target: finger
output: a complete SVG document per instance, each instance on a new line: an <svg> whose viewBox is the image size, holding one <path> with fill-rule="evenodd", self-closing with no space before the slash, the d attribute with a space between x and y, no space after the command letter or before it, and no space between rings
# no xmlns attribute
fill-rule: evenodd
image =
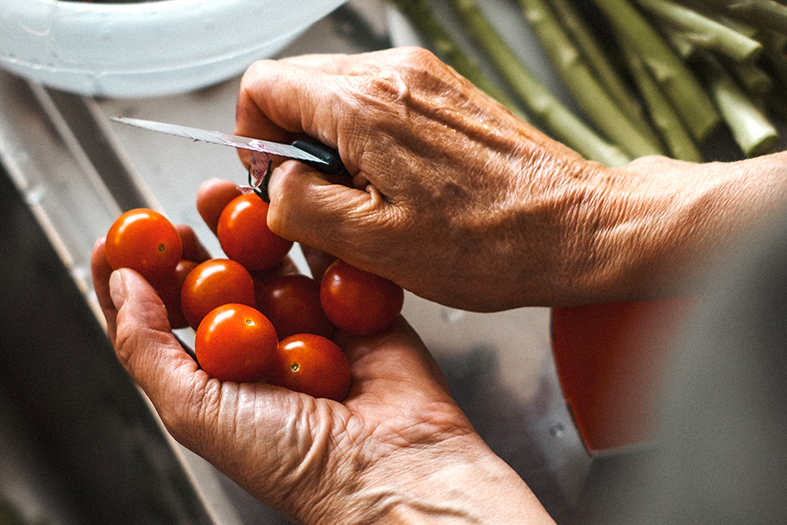
<svg viewBox="0 0 787 525"><path fill-rule="evenodd" d="M166 310L152 287L136 272L125 268L112 273L108 286L117 316L117 336L115 340L115 349L118 359L128 373L148 396L167 427L178 440L183 432L184 422L190 418L189 413L206 394L208 375L199 370L197 364L185 351L170 331ZM193 425L197 426L197 418L193 417ZM194 433L198 428L190 428Z"/></svg>
<svg viewBox="0 0 787 525"><path fill-rule="evenodd" d="M216 234L220 216L223 210L230 201L242 193L235 183L227 180L214 178L206 181L199 188L196 199L196 204L198 212L204 221L214 234Z"/></svg>
<svg viewBox="0 0 787 525"><path fill-rule="evenodd" d="M414 53L415 48L398 48L398 49L351 55L335 54L317 54L296 56L278 60L263 60L255 63L247 69L241 81L236 112L236 130L238 134L281 141L293 138L292 133L306 132L310 136L336 148L337 142L331 139L330 128L336 129L336 119L344 118L341 111L334 112L338 107L355 109L350 100L341 100L348 88L347 78L357 76L391 80L389 66L394 68L403 64L410 65L415 60L421 60L423 50ZM333 116L333 123L320 117ZM338 102L345 102L345 106L337 105Z"/></svg>
<svg viewBox="0 0 787 525"><path fill-rule="evenodd" d="M298 66L304 68L309 68L320 71L324 73L336 75L352 75L361 73L368 74L369 68L378 69L381 62L379 51L370 53L352 54L309 54L292 56L281 59L280 62L285 64Z"/></svg>
<svg viewBox="0 0 787 525"><path fill-rule="evenodd" d="M182 242L182 252L181 259L183 259L199 263L210 259L210 253L199 240L194 230L189 225L179 224L175 226L180 235Z"/></svg>
<svg viewBox="0 0 787 525"><path fill-rule="evenodd" d="M121 363L150 399L165 426L175 439L212 463L258 497L272 494L277 488L277 473L290 457L303 449L294 439L310 443L313 439L309 418L298 416L306 411L307 396L262 383L245 383L223 382L209 377L185 351L168 329L166 314L154 291L144 279L132 270L120 270L113 273L110 282L111 294L118 313L116 352ZM282 452L279 446L282 432L287 432L287 445L293 447Z"/></svg>
<svg viewBox="0 0 787 525"><path fill-rule="evenodd" d="M110 296L109 284L110 276L113 271L106 257L105 246L106 237L101 237L94 244L91 254L91 273L94 289L101 309L106 321L108 334L111 339L114 343L116 330L116 318L117 312Z"/></svg>
<svg viewBox="0 0 787 525"><path fill-rule="evenodd" d="M274 233L343 258L347 255L348 249L363 233L367 224L373 223L392 210L371 185L366 191L330 183L320 174L299 162L287 161L272 172L269 186L270 206L268 212L268 226Z"/></svg>
<svg viewBox="0 0 787 525"><path fill-rule="evenodd" d="M115 342L115 351L120 362L128 373L146 393L162 415L175 417L175 404L196 402L207 380L207 374L201 373L204 377L198 377L198 365L185 351L170 331L166 309L153 288L138 273L128 269L121 269L112 273L109 284L112 301L117 312L117 336ZM184 393L199 386L199 393L195 392L196 398L191 398Z"/></svg>
<svg viewBox="0 0 787 525"><path fill-rule="evenodd" d="M307 245L301 244L301 249L305 259L310 269L312 275L315 279L320 280L329 266L336 260L336 257L330 254Z"/></svg>
<svg viewBox="0 0 787 525"><path fill-rule="evenodd" d="M255 67L254 64L244 75L239 89L236 106L236 121L234 133L240 136L258 138L283 143L290 143L296 138L297 134L286 130L270 119L263 111L256 102L249 87L253 83L258 73L249 70ZM237 152L242 163L246 167L250 165L251 151L239 148Z"/></svg>
<svg viewBox="0 0 787 525"><path fill-rule="evenodd" d="M309 136L318 137L313 130L310 132L293 121L285 124L283 120L270 118L263 106L258 105L257 100L265 88L259 79L275 74L282 68L291 68L296 79L303 79L313 73L332 75L353 75L361 72L368 74L370 68L379 68L374 53L360 55L322 54L304 55L286 58L275 61L263 61L253 64L245 74L241 83L236 110L236 122L235 133L242 136L256 137L279 142L291 142L297 138L303 138L301 131L307 131ZM239 148L238 153L245 167L249 164L250 152ZM291 91L287 98L293 98Z"/></svg>
<svg viewBox="0 0 787 525"><path fill-rule="evenodd" d="M335 341L345 352L351 364L354 379L353 394L372 393L381 399L394 398L401 399L403 394L415 395L418 391L430 395L436 391L431 387L437 387L450 397L450 388L437 363L416 332L401 315L387 331L371 336L354 336L340 331L334 337Z"/></svg>
<svg viewBox="0 0 787 525"><path fill-rule="evenodd" d="M296 134L305 133L329 146L337 147L337 133L339 112L335 112L340 94L344 91L342 77L283 61L266 60L257 62L246 71L241 82L236 113L236 134L262 138L281 142L292 140Z"/></svg>

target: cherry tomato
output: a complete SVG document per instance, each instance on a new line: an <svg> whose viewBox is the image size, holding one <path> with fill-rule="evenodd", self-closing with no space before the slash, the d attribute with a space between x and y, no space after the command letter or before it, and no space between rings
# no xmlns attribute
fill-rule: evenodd
<svg viewBox="0 0 787 525"><path fill-rule="evenodd" d="M189 326L183 314L181 303L181 290L186 279L189 274L198 264L194 261L182 259L178 264L172 276L163 282L156 285L155 288L166 308L168 315L171 328L174 329L185 328Z"/></svg>
<svg viewBox="0 0 787 525"><path fill-rule="evenodd" d="M229 259L211 259L200 264L191 271L184 281L181 292L181 305L184 317L192 328L197 329L203 317L216 307L230 303L240 303L251 307L255 305L254 283L250 274L242 265Z"/></svg>
<svg viewBox="0 0 787 525"><path fill-rule="evenodd" d="M241 264L251 271L263 270L272 267L281 261L291 249L293 242L276 235L268 229L267 222L268 205L254 193L237 196L225 207L220 216L217 229L217 235L221 246L227 256Z"/></svg>
<svg viewBox="0 0 787 525"><path fill-rule="evenodd" d="M357 268L341 260L337 259L326 271L321 282L320 298L323 309L327 316L336 327L355 335L369 335L380 332L391 326L403 307L404 293L401 287L388 280Z"/></svg>
<svg viewBox="0 0 787 525"><path fill-rule="evenodd" d="M181 260L187 260L199 263L210 258L209 254L206 249L202 246L193 228L183 224L176 224L175 226L179 233L182 243L182 251Z"/></svg>
<svg viewBox="0 0 787 525"><path fill-rule="evenodd" d="M196 203L198 212L204 221L214 234L216 234L220 216L227 204L242 193L236 184L230 181L221 179L209 179L201 184L197 194Z"/></svg>
<svg viewBox="0 0 787 525"><path fill-rule="evenodd" d="M255 309L247 305L230 303L221 306L208 313L198 327L195 339L195 352L198 363L209 375L224 381L247 382L258 381L270 374L277 364L277 352L278 340L274 327L267 318Z"/></svg>
<svg viewBox="0 0 787 525"><path fill-rule="evenodd" d="M138 208L126 212L119 216L110 228L106 237L106 253L107 259L113 269L130 268L137 271L151 283L168 278L172 273L181 259L182 251L182 241L176 228L168 219L156 211L144 208Z"/></svg>
<svg viewBox="0 0 787 525"><path fill-rule="evenodd" d="M347 395L351 381L350 368L346 357L340 348L329 339L315 334L297 334L284 339L279 343L277 364L269 378L269 383L316 397L331 399L341 402Z"/></svg>
<svg viewBox="0 0 787 525"><path fill-rule="evenodd" d="M315 280L305 275L299 274L280 275L270 281L257 296L256 306L274 325L280 338L284 338L294 334L305 333L315 334L329 337L334 331L334 327L323 311L320 301L320 284Z"/></svg>

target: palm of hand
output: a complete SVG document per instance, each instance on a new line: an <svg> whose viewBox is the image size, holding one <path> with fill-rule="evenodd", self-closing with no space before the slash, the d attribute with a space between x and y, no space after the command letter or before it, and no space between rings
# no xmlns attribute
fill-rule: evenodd
<svg viewBox="0 0 787 525"><path fill-rule="evenodd" d="M338 343L349 352L354 382L352 390L344 404L318 399L262 384L221 384L214 380L202 381L201 410L206 416L200 426L214 426L207 436L195 429L194 420L165 422L176 437L209 460L257 498L287 513L291 509L309 512L308 517L298 513L297 518L311 524L332 515L331 496L338 491L356 499L358 506L371 506L366 500L380 497L372 488L380 484L390 469L411 467L419 458L417 450L452 442L450 438L474 435L471 426L445 390L438 370L415 334L401 319L394 329L379 337L358 339L345 336ZM197 375L185 389L200 398L193 384Z"/></svg>
<svg viewBox="0 0 787 525"><path fill-rule="evenodd" d="M315 398L262 383L223 383L208 376L186 352L170 331L166 311L153 288L132 270L119 270L110 279L100 241L94 249L94 282L120 362L150 398L166 427L177 440L209 461L254 496L295 519L308 523L343 521L335 513L360 508L372 512L381 499L380 488L392 471L401 475L421 460L428 469L440 468L439 453L466 442L463 437L477 445L480 439L447 391L447 387L436 365L417 335L401 317L390 330L377 336L358 338L340 333L336 342L349 354L354 386L344 403ZM342 504L334 503L336 494L342 494ZM356 503L348 507L347 498Z"/></svg>

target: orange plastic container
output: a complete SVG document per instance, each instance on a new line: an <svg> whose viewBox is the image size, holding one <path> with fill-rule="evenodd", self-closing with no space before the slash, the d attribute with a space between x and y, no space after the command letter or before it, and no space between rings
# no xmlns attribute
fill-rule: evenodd
<svg viewBox="0 0 787 525"><path fill-rule="evenodd" d="M653 438L660 385L671 345L671 340L691 303L689 298L678 297L642 302L610 303L554 308L552 312L552 342L557 371L566 401L588 449L592 453L644 443Z"/></svg>

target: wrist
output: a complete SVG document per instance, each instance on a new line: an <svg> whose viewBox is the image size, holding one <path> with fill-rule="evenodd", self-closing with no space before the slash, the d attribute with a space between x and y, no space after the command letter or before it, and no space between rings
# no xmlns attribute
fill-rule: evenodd
<svg viewBox="0 0 787 525"><path fill-rule="evenodd" d="M520 477L485 445L476 434L454 438L436 445L400 454L395 453L379 461L375 466L350 493L337 494L332 497L335 512L325 513L312 523L370 523L390 525L439 524L491 524L525 522L536 524L555 524Z"/></svg>
<svg viewBox="0 0 787 525"><path fill-rule="evenodd" d="M589 211L587 224L577 226L587 241L585 264L580 274L585 276L581 293L598 301L633 300L684 292L717 258L722 257L744 237L762 228L787 199L787 152L738 162L693 164L659 157L643 158L625 167L609 170L607 183L594 188L592 201L596 207Z"/></svg>

